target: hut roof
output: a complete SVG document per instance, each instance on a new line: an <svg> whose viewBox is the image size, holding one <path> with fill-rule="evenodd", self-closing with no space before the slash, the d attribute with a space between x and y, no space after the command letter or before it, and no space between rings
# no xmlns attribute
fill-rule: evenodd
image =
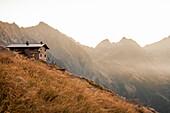
<svg viewBox="0 0 170 113"><path fill-rule="evenodd" d="M46 49L49 49L47 45L45 44L27 44L29 45L25 44L10 44L12 45L8 45L7 48L39 48L44 46Z"/></svg>

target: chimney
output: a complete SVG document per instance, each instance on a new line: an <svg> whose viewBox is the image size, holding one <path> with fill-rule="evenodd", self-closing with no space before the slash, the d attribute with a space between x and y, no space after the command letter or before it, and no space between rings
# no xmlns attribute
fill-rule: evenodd
<svg viewBox="0 0 170 113"><path fill-rule="evenodd" d="M29 44L27 40L26 43L27 47Z"/></svg>
<svg viewBox="0 0 170 113"><path fill-rule="evenodd" d="M41 44L43 44L42 40L40 43Z"/></svg>

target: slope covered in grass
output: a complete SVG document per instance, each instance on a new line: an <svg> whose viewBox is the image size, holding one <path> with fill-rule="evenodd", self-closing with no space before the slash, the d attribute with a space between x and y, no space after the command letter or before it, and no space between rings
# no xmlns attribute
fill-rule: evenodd
<svg viewBox="0 0 170 113"><path fill-rule="evenodd" d="M126 112L133 113L144 110L143 108L137 109L131 105L123 101L118 99L118 95L112 93L105 90L99 89L94 85L88 84L90 83L77 78L70 76L70 73L63 74L53 68L49 67L45 64L41 62L37 61L32 61L24 60L20 58L12 57L11 54L7 54L0 51L0 112L59 112L105 112L122 113Z"/></svg>

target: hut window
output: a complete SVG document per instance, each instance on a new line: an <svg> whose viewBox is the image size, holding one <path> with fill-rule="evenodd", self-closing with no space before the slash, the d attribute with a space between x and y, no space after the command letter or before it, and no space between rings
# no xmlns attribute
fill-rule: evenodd
<svg viewBox="0 0 170 113"><path fill-rule="evenodd" d="M42 57L42 54L40 54L40 57Z"/></svg>
<svg viewBox="0 0 170 113"><path fill-rule="evenodd" d="M31 56L35 56L36 55L32 53Z"/></svg>

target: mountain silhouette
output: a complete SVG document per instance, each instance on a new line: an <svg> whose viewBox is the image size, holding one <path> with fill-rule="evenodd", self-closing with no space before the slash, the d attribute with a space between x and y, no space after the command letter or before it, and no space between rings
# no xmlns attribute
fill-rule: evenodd
<svg viewBox="0 0 170 113"><path fill-rule="evenodd" d="M6 46L12 43L24 43L27 41L34 43L38 43L41 41L45 43L49 46L50 50L47 52L47 56L58 65L66 69L70 72L86 77L103 86L127 98L135 99L139 99L145 106L150 106L163 113L169 113L170 109L170 75L170 67L169 69L170 61L169 42L170 38L169 37L161 41L151 45L144 47L140 47L133 39L122 38L119 42L115 43L111 42L107 39L98 44L95 48L91 48L87 46L82 45L70 37L62 33L58 30L51 27L47 23L41 22L35 26L24 28L20 28L14 23L10 24L8 23L0 22L0 46Z"/></svg>

